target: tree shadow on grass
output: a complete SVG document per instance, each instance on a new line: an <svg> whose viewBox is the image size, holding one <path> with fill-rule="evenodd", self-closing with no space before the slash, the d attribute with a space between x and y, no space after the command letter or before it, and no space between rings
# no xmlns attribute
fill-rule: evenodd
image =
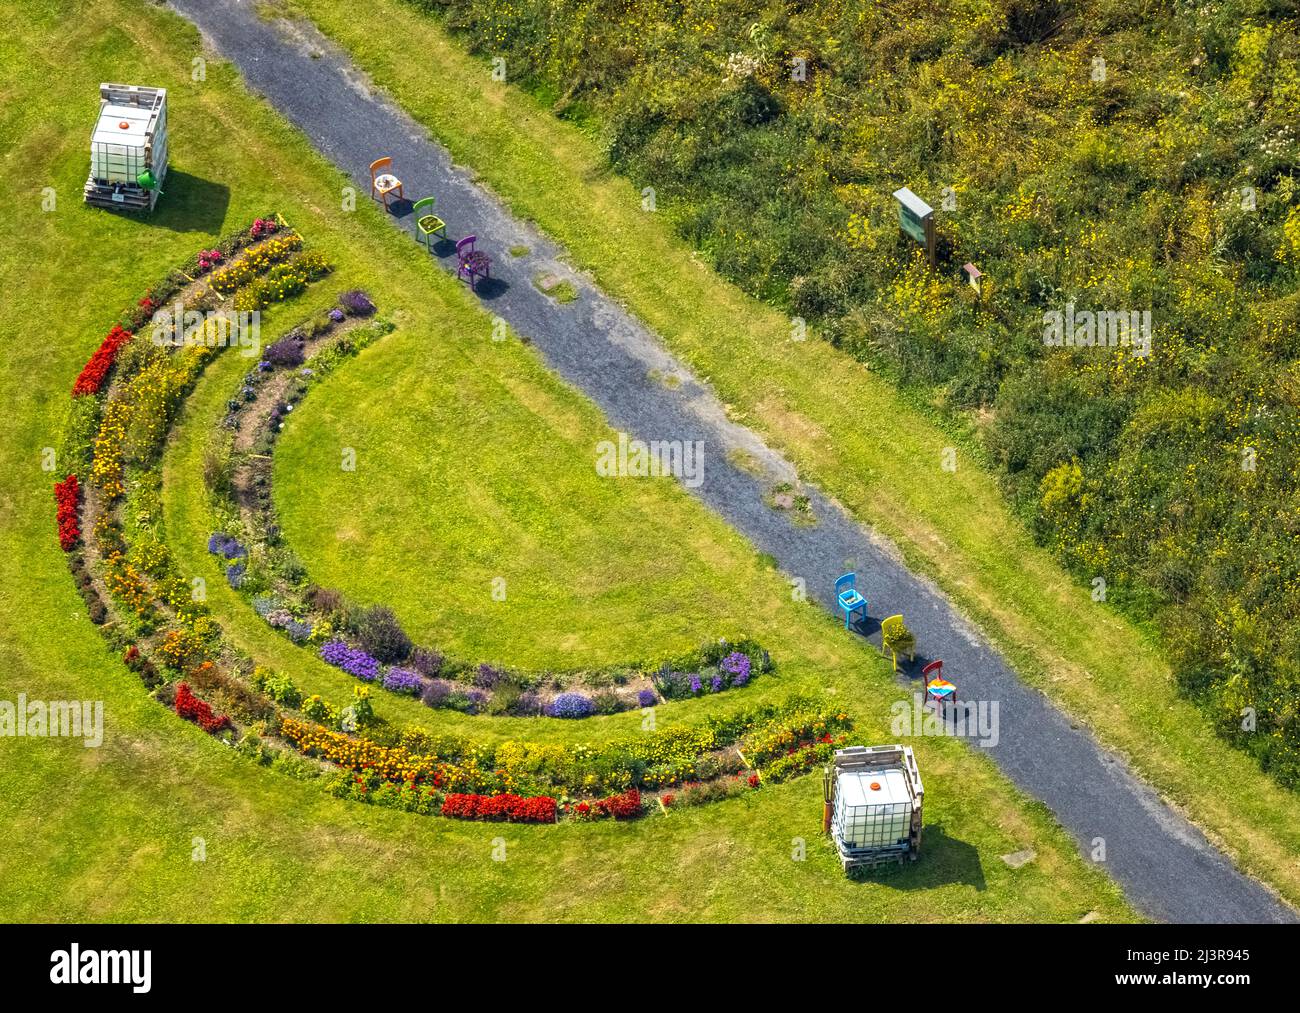
<svg viewBox="0 0 1300 1013"><path fill-rule="evenodd" d="M96 207L89 209L132 219L146 225L183 233L198 232L216 235L222 233L230 200L230 189L224 184L201 178L172 166L163 179L162 190L153 212L132 211Z"/></svg>
<svg viewBox="0 0 1300 1013"><path fill-rule="evenodd" d="M890 863L872 868L856 870L849 876L850 881L856 883L873 883L901 890L931 889L937 886L955 884L970 886L979 891L987 889L977 849L973 845L950 836L945 831L942 823L924 825L918 859L914 862L905 859L901 865Z"/></svg>

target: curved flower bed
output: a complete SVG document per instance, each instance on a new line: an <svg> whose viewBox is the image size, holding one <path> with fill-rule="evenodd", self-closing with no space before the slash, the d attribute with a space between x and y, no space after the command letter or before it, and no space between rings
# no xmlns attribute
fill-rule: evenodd
<svg viewBox="0 0 1300 1013"><path fill-rule="evenodd" d="M57 521L60 544L63 551L71 551L80 540L79 511L81 494L77 476L73 474L67 476L64 481L55 484L54 491L57 507Z"/></svg>
<svg viewBox="0 0 1300 1013"><path fill-rule="evenodd" d="M114 325L99 347L83 368L73 385L72 394L75 397L98 394L113 365L120 350L133 336L131 332L126 330L120 325Z"/></svg>
<svg viewBox="0 0 1300 1013"><path fill-rule="evenodd" d="M176 713L183 718L199 725L205 732L214 733L228 727L230 723L229 717L225 715L218 715L208 703L195 696L187 683L182 682L177 685L174 705Z"/></svg>
<svg viewBox="0 0 1300 1013"><path fill-rule="evenodd" d="M312 647L328 663L393 693L418 696L429 708L453 709L469 715L498 714L576 719L653 706L662 700L685 699L747 686L758 673L772 670L770 655L751 639L710 642L686 656L638 662L594 671L536 672L449 658L437 650L413 644L390 609L380 606L358 607L339 592L314 585L283 540L271 490L273 453L283 422L317 384L370 342L347 332L315 349L309 361L305 349L344 320L369 317L376 309L366 293L354 289L340 296L338 308L326 318L309 321L266 350L259 364L242 379L237 396L227 401L226 428L244 437L217 520L223 527L210 536L209 551L230 560L225 545L247 543L258 548L252 557L225 565L226 581L248 596L257 615L299 644Z"/></svg>
<svg viewBox="0 0 1300 1013"><path fill-rule="evenodd" d="M282 716L279 733L302 752L360 776L370 792L385 783L477 795L515 794L527 797L557 797L563 800L563 813L576 818L606 815L624 819L640 812L642 794L731 778L730 785L756 789L760 782L746 753L762 753L768 741L800 743L805 736L841 733L852 726L845 713L819 710L813 702L796 698L781 705L765 705L725 717L708 719L701 726L674 728L606 742L597 747L510 741L494 745L407 727L394 744L383 744L288 715ZM348 793L357 781L341 781Z"/></svg>
<svg viewBox="0 0 1300 1013"><path fill-rule="evenodd" d="M441 809L441 815L469 819L500 820L525 823L553 823L557 821L557 803L554 798L543 796L527 798L507 793L498 795L452 794L446 796Z"/></svg>
<svg viewBox="0 0 1300 1013"><path fill-rule="evenodd" d="M86 488L73 473L56 485L60 538L92 618L155 697L254 761L301 777L320 778L333 795L430 815L527 823L596 819L628 820L654 810L655 792L677 791L682 799L722 798L762 783L744 751L751 736L756 743L801 741L810 728L848 728L847 715L821 712L808 700L750 708L691 727L679 727L596 744L478 743L416 727L392 728L375 716L368 685L357 685L347 707L301 693L288 677L257 666L228 642L169 554L161 524L161 451L178 407L215 351L210 347L145 346L137 335L161 299L214 308L222 301L202 277L265 234L285 239L285 223L261 218L253 227L196 257L143 299L123 321L121 343L89 372L85 391L73 397L65 453L90 470ZM458 665L412 645L383 609L366 630L379 646L357 645L332 632L329 614L306 616L265 595L254 601L260 615L295 640L316 645L326 660L392 692L426 694L442 674L469 678L484 697L508 682L511 672L491 665ZM744 686L754 665L767 667L766 655L751 643L703 648L688 664L708 663L726 686ZM261 544L218 533L207 544L234 588L257 579ZM368 324L334 338L323 371L386 331L382 325ZM338 309L316 322L317 334L375 310L368 298L354 290ZM576 691L545 703L558 716L583 716L592 701ZM292 363L303 338L290 335L273 357ZM634 699L645 707L659 699L657 691L643 687ZM74 552L83 533L78 508L85 510L86 549ZM239 260L262 263L252 248ZM658 673L668 679L675 666L664 665Z"/></svg>

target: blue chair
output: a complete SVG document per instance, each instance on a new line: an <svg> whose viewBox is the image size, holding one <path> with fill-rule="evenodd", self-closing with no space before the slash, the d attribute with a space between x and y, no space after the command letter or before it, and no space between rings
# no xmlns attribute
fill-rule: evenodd
<svg viewBox="0 0 1300 1013"><path fill-rule="evenodd" d="M835 583L835 590L839 607L845 612L845 629L850 628L854 614L859 612L864 622L867 617L868 602L856 589L856 573L850 572L839 577Z"/></svg>

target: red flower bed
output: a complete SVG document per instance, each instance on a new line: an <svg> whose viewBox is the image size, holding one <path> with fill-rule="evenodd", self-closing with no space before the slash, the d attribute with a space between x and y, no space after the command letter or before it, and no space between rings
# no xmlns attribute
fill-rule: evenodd
<svg viewBox="0 0 1300 1013"><path fill-rule="evenodd" d="M85 365L76 380L72 389L72 396L93 395L98 393L122 346L131 339L132 334L119 325L115 325Z"/></svg>
<svg viewBox="0 0 1300 1013"><path fill-rule="evenodd" d="M468 819L482 819L528 823L556 823L557 804L555 799L547 796L525 797L512 794L486 795L453 793L446 796L440 813L445 816Z"/></svg>
<svg viewBox="0 0 1300 1013"><path fill-rule="evenodd" d="M611 816L616 819L630 819L642 815L644 808L639 790L632 789L624 793L607 797L594 803L594 809L599 816Z"/></svg>
<svg viewBox="0 0 1300 1013"><path fill-rule="evenodd" d="M78 512L80 500L80 489L76 474L67 476L63 482L55 483L54 491L57 507L57 520L60 544L64 551L69 551L74 548L80 538L79 519Z"/></svg>
<svg viewBox="0 0 1300 1013"><path fill-rule="evenodd" d="M250 229L250 233L253 239L257 240L274 233L279 230L279 223L274 219L268 219L258 218L254 220Z"/></svg>
<svg viewBox="0 0 1300 1013"><path fill-rule="evenodd" d="M217 715L209 704L194 695L187 683L182 682L177 685L175 701L175 712L184 719L194 721L206 732L215 733L229 725L229 718L224 715Z"/></svg>

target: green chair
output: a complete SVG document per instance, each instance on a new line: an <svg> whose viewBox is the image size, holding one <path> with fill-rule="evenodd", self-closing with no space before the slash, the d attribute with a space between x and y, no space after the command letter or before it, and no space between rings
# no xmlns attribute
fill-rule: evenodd
<svg viewBox="0 0 1300 1013"><path fill-rule="evenodd" d="M431 236L440 235L445 241L446 237L446 226L442 219L431 213L435 203L435 197L427 197L418 201L413 205L412 209L416 217L417 240L425 243L431 251ZM427 209L427 213L421 213L423 209Z"/></svg>
<svg viewBox="0 0 1300 1013"><path fill-rule="evenodd" d="M883 655L887 649L893 656L893 667L897 672L897 662L899 654L909 654L909 662L914 660L916 643L914 635L907 628L901 615L896 615L884 619L881 624L881 651Z"/></svg>

